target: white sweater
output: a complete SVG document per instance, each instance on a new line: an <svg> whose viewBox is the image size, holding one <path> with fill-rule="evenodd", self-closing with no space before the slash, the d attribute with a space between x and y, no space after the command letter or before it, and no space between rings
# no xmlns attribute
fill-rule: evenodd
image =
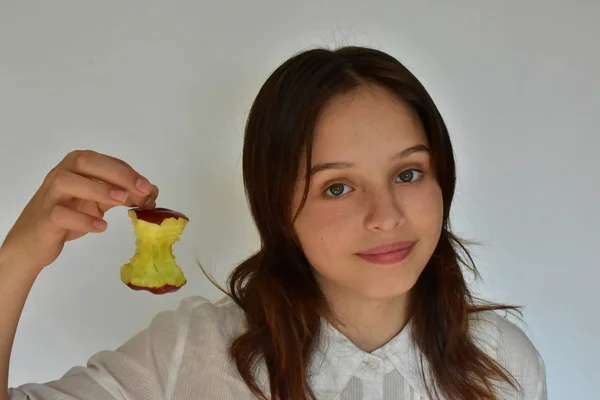
<svg viewBox="0 0 600 400"><path fill-rule="evenodd" d="M154 318L148 327L114 351L102 351L90 357L87 367L74 367L58 380L42 384L32 383L9 389L9 400L172 400L205 399L232 400L255 399L241 378L228 354L230 341L244 331L244 316L242 310L228 297L213 303L201 297L191 297L183 300L177 309L160 313ZM322 340L309 370L311 386L320 400L416 400L427 399L419 365L419 352L410 337L410 323L386 345L371 353L363 352L330 325L324 322ZM515 393L507 387L502 389L501 399L547 400L544 362L536 349L520 328L494 312L486 312L478 314L472 325L472 331L483 349L506 368L518 381L523 389L523 393ZM268 396L268 381L265 369L260 368L259 381Z"/></svg>

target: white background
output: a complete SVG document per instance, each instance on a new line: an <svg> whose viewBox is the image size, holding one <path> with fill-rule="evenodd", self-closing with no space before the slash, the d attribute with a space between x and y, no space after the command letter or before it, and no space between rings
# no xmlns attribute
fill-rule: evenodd
<svg viewBox="0 0 600 400"><path fill-rule="evenodd" d="M182 297L197 294L213 299L220 296L195 266L196 255L222 283L233 266L254 250L258 243L244 198L240 165L243 128L249 105L269 73L293 53L316 46L367 45L387 51L408 66L427 87L447 121L456 151L460 179L452 223L459 233L482 243L473 249L484 278L481 293L491 299L525 305L526 330L546 361L550 399L591 399L597 391L600 328L598 305L600 226L600 174L598 120L600 101L600 3L592 1L321 1L94 1L0 1L0 238L5 235L46 174L69 150L89 148L123 158L161 187L159 205L185 212L192 219L174 251L190 283L174 295L158 296L131 291L119 281L119 268L134 252L134 234L124 208L108 213L109 231L70 243L60 258L39 277L28 300L18 329L11 365L10 385L59 378L71 365L82 364L97 350L116 347L145 326L158 310L175 307Z"/></svg>

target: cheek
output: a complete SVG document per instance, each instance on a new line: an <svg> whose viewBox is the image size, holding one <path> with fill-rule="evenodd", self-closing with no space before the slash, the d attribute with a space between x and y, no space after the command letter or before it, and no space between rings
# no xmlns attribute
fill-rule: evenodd
<svg viewBox="0 0 600 400"><path fill-rule="evenodd" d="M411 226L426 239L437 242L442 227L443 217L443 202L441 190L438 184L432 184L425 187L414 196L407 202L406 213L407 217L410 221Z"/></svg>
<svg viewBox="0 0 600 400"><path fill-rule="evenodd" d="M352 215L356 216L356 211L347 208L336 206L332 203L325 201L318 204L307 204L300 214L295 224L295 228L304 252L309 260L313 265L317 265L331 262L332 259L348 248L350 240L349 233L355 231L355 229L349 229L352 222Z"/></svg>

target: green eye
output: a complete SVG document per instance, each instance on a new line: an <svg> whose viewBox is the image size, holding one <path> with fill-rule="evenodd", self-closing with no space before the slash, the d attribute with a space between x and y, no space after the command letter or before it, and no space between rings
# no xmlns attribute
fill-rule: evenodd
<svg viewBox="0 0 600 400"><path fill-rule="evenodd" d="M410 169L402 172L396 177L398 178L397 182L402 183L408 183L418 179L419 178L415 179L415 175L420 176L418 175L423 173L422 172L415 169Z"/></svg>
<svg viewBox="0 0 600 400"><path fill-rule="evenodd" d="M328 195L334 197L338 197L346 193L347 193L346 188L350 188L346 185L342 184L334 184L327 188L325 192Z"/></svg>

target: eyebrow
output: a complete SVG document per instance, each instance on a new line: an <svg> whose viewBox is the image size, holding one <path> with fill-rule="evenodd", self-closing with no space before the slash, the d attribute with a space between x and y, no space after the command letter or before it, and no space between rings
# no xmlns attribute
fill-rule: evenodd
<svg viewBox="0 0 600 400"><path fill-rule="evenodd" d="M311 176L317 173L325 170L334 169L346 169L350 168L355 167L355 163L343 162L329 162L327 163L320 163L313 166L311 170ZM401 151L393 155L391 158L392 161L408 157L410 155L418 152L422 152L431 153L430 149L424 144L420 144L408 148Z"/></svg>

